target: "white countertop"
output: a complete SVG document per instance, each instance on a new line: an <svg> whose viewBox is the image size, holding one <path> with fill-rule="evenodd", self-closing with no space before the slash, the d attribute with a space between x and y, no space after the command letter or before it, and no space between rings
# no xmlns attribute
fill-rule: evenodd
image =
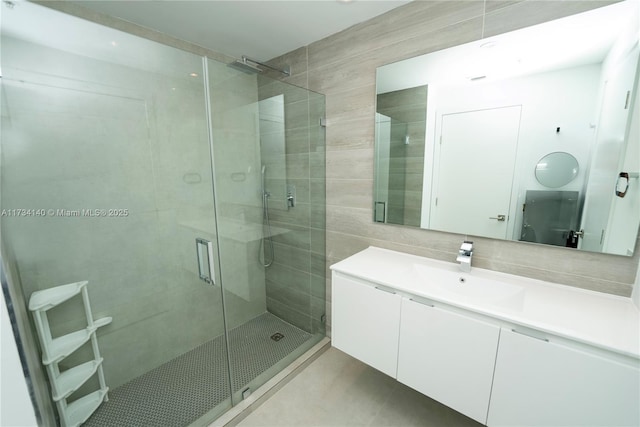
<svg viewBox="0 0 640 427"><path fill-rule="evenodd" d="M621 297L473 267L470 273L461 272L458 264L431 259L374 247L369 248L331 266L334 271L353 276L409 294L440 302L512 323L640 359L640 312L630 298Z"/></svg>

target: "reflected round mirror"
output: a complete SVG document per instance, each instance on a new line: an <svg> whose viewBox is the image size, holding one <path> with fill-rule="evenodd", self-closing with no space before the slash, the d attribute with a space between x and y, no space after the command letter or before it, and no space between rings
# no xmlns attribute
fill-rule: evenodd
<svg viewBox="0 0 640 427"><path fill-rule="evenodd" d="M579 166L578 162L574 156L565 152L553 152L540 159L535 168L535 175L538 182L544 186L550 188L556 188L561 187L569 183L576 178L579 170Z"/></svg>

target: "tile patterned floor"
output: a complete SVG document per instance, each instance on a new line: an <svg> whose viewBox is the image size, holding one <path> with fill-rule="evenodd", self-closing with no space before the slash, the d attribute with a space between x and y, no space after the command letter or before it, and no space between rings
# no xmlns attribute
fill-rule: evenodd
<svg viewBox="0 0 640 427"><path fill-rule="evenodd" d="M478 427L482 425L473 420L403 385L389 377L334 348L330 348L303 371L246 418L237 425L244 427L287 426L306 427L304 426L389 426Z"/></svg>
<svg viewBox="0 0 640 427"><path fill-rule="evenodd" d="M229 397L229 377L226 366L225 347L223 337L218 337L152 370L109 392L109 401L103 404L83 426L90 427L175 427L186 426L203 415ZM285 357L309 339L311 335L283 321L270 313L266 313L230 331L229 338L231 352L234 391L238 390ZM280 332L284 337L276 342L269 337Z"/></svg>

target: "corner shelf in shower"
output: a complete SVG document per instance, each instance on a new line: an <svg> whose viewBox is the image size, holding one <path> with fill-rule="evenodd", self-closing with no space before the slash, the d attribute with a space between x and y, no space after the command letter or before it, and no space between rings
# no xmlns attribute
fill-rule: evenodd
<svg viewBox="0 0 640 427"><path fill-rule="evenodd" d="M55 287L33 293L29 301L29 308L33 314L42 352L42 363L46 367L51 385L52 397L57 406L62 427L75 427L86 421L102 402L108 400L108 388L105 383L102 367L103 359L100 355L95 330L112 322L112 317L106 317L94 321L90 306L87 287L88 281L83 281ZM47 311L62 304L81 293L84 309L84 315L86 319L86 328L53 338L50 329ZM93 360L78 365L61 372L58 364L90 340L93 352ZM92 377L97 374L100 388L70 403L66 403L68 398Z"/></svg>

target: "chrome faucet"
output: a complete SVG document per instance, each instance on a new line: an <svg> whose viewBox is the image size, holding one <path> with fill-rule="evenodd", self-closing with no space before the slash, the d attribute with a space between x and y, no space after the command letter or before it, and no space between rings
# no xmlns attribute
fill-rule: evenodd
<svg viewBox="0 0 640 427"><path fill-rule="evenodd" d="M473 251L473 241L464 241L460 247L456 261L460 263L460 267L463 272L471 272L471 263Z"/></svg>

